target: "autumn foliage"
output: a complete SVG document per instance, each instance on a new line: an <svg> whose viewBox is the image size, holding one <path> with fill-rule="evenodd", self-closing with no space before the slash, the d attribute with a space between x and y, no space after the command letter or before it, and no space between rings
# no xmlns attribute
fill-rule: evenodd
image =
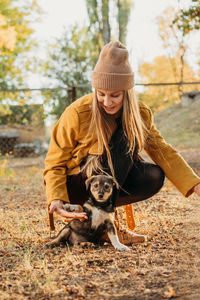
<svg viewBox="0 0 200 300"><path fill-rule="evenodd" d="M169 60L169 58L165 56L159 56L154 59L152 63L145 62L139 66L139 73L142 78L144 83L173 83L180 82L180 67L179 60L180 58L177 52L177 55ZM174 103L179 103L180 101L179 86L173 85L162 85L160 86L150 86L146 87L144 93L140 94L139 97L152 108L154 112L161 110L169 106ZM191 82L198 81L199 77L195 74L192 68L185 61L184 68L184 75L183 82ZM182 92L190 91L194 89L198 89L198 85L182 85Z"/></svg>

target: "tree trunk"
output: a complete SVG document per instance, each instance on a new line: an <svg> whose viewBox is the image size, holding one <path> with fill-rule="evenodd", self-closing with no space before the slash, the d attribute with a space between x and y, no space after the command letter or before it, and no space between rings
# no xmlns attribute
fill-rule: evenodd
<svg viewBox="0 0 200 300"><path fill-rule="evenodd" d="M98 47L102 50L103 45L111 41L111 25L109 18L110 7L109 5L111 1L109 0L85 0L86 2L88 15L90 24L88 29L92 37L91 41ZM117 9L118 13L117 12L116 20L119 25L119 34L118 38L121 42L125 44L126 37L127 31L127 25L129 20L130 12L132 4L132 0L113 0L114 5Z"/></svg>
<svg viewBox="0 0 200 300"><path fill-rule="evenodd" d="M126 43L127 27L129 20L132 3L132 0L117 0L118 16L119 35L119 41L123 43L124 44Z"/></svg>
<svg viewBox="0 0 200 300"><path fill-rule="evenodd" d="M111 32L109 20L109 0L105 0L103 1L102 2L102 37L104 44L109 43L110 41Z"/></svg>

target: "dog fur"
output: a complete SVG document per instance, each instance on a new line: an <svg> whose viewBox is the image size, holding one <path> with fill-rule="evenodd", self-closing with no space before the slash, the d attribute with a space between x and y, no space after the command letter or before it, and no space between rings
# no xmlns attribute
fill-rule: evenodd
<svg viewBox="0 0 200 300"><path fill-rule="evenodd" d="M87 219L79 220L81 219L72 219L58 234L52 241L47 244L48 247L53 247L58 245L63 242L66 242L71 245L78 244L85 242L99 243L103 235L107 233L110 240L115 249L121 251L129 251L130 249L126 246L119 242L116 229L114 223L114 209L112 199L113 188L115 184L112 177L104 175L96 175L86 180L86 187L90 192L90 196L86 203L83 206L83 210L87 215ZM64 208L68 211L80 211L80 205L72 205L67 203Z"/></svg>

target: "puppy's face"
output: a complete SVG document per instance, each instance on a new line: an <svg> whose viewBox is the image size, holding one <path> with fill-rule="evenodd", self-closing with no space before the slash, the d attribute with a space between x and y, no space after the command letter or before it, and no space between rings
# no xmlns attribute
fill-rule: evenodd
<svg viewBox="0 0 200 300"><path fill-rule="evenodd" d="M103 203L101 202L106 202L111 195L112 195L114 182L113 182L112 178L104 175L96 175L98 176L94 176L86 182L86 186L90 185L90 191L91 193L95 199L97 201Z"/></svg>

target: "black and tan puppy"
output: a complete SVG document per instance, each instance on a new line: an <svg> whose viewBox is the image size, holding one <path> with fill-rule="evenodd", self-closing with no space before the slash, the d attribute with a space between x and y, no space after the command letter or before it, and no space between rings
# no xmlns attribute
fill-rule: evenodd
<svg viewBox="0 0 200 300"><path fill-rule="evenodd" d="M58 245L62 242L66 242L72 245L77 244L82 242L86 242L99 243L103 235L107 233L110 240L112 244L116 250L125 251L129 251L128 247L120 243L116 231L116 229L113 222L114 214L113 215L114 210L112 202L112 197L114 182L112 177L104 175L96 175L98 176L93 176L86 181L86 187L90 192L90 196L87 202L83 206L83 210L87 215L87 219L82 220L76 219L71 220L59 233L56 238L46 245L50 247ZM65 209L71 211L80 211L80 205L75 205L65 204Z"/></svg>

